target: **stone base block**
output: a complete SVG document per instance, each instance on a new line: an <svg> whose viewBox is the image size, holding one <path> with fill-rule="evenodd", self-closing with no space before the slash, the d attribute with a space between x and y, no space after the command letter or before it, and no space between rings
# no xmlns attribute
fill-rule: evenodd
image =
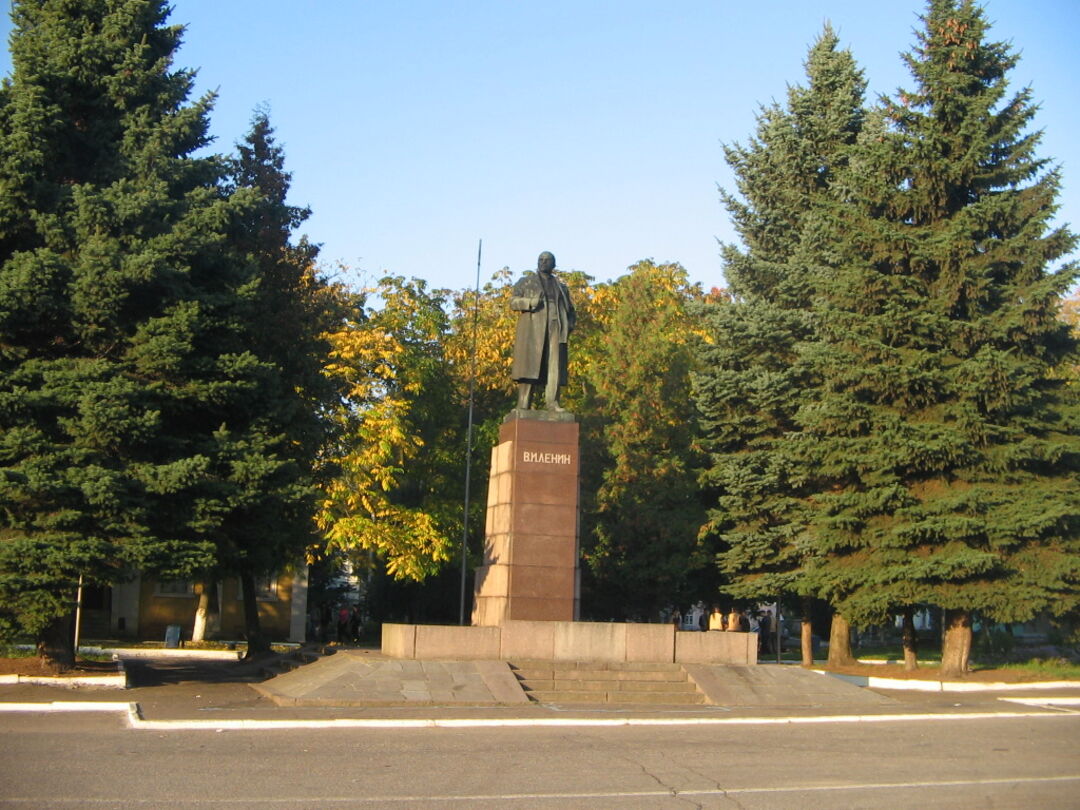
<svg viewBox="0 0 1080 810"><path fill-rule="evenodd" d="M675 660L675 629L673 625L665 624L626 624L626 662L646 662L651 663Z"/></svg>
<svg viewBox="0 0 1080 810"><path fill-rule="evenodd" d="M753 664L757 663L758 633L714 631L705 632L675 632L675 662L680 663L710 663Z"/></svg>
<svg viewBox="0 0 1080 810"><path fill-rule="evenodd" d="M429 660L448 659L452 660L473 659L493 660L501 658L500 643L500 635L496 627L416 625L415 658Z"/></svg>
<svg viewBox="0 0 1080 810"><path fill-rule="evenodd" d="M503 658L508 660L519 659L554 660L554 642L556 623L548 621L507 621L501 626L502 638L501 646Z"/></svg>
<svg viewBox="0 0 1080 810"><path fill-rule="evenodd" d="M575 622L544 620L504 620L489 626L448 626L383 624L382 653L391 658L426 660L519 660L628 663L727 664L752 665L757 663L757 633L676 632L671 625ZM488 598L479 604L482 610L485 604L494 612L507 609L506 599Z"/></svg>
<svg viewBox="0 0 1080 810"><path fill-rule="evenodd" d="M626 648L627 624L619 623L569 622L561 622L556 625L553 660L588 661L609 661L620 662L626 660Z"/></svg>
<svg viewBox="0 0 1080 810"><path fill-rule="evenodd" d="M415 658L415 648L416 626L411 625L384 623L382 627L382 635L381 646L383 654L393 658L410 659Z"/></svg>

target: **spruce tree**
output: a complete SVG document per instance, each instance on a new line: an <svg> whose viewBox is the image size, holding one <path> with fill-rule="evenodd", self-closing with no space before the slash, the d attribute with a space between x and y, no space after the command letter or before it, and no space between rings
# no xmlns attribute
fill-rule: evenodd
<svg viewBox="0 0 1080 810"><path fill-rule="evenodd" d="M216 572L239 577L242 587L249 657L270 648L259 626L256 581L272 574L286 564L300 564L305 547L313 541L316 490L314 472L317 457L324 448L329 422L325 412L337 402L338 390L322 371L330 348L324 336L343 313L341 302L315 270L318 248L302 238L294 244L292 234L310 216L310 210L286 202L292 175L284 169L284 152L275 140L267 111L259 110L229 166L226 190L237 197L254 196L232 221L230 252L252 280L240 292L233 312L245 347L262 368L255 387L245 397L228 400L218 417L224 427L213 434L219 445L212 455L219 460L217 488L218 507L226 517L216 537Z"/></svg>
<svg viewBox="0 0 1080 810"><path fill-rule="evenodd" d="M706 529L720 539L719 565L729 581L726 591L737 599L772 600L781 595L826 596L803 577L807 561L815 552L807 542L806 494L816 474L791 453L789 436L798 429L796 414L816 393L817 380L799 353L800 346L815 340L814 277L821 249L818 211L833 193L833 185L862 126L865 82L849 51L839 49L837 36L828 25L810 49L806 63L807 87L791 86L785 107L772 103L759 114L756 134L747 145L726 148L727 160L735 172L740 196L723 195L744 246L724 247L725 273L733 300L713 302L702 309L709 340L701 344L701 370L695 376L694 394L709 462L701 481L715 499ZM804 629L809 630L809 607L804 607ZM803 659L811 655L807 632Z"/></svg>
<svg viewBox="0 0 1080 810"><path fill-rule="evenodd" d="M160 0L48 0L13 3L13 76L5 82L0 110L0 404L0 603L7 630L33 633L45 658L63 666L72 660L68 618L76 582L110 584L135 567L166 577L185 577L214 563L216 538L230 517L220 498L222 459L244 457L243 444L231 441L227 415L243 400L252 413L260 408L252 398L269 368L246 349L241 304L252 288L254 270L228 247L230 225L254 199L222 191L222 161L192 155L206 144L210 96L189 104L192 72L171 68L182 30L165 24L169 8ZM231 475L247 480L259 474L235 462Z"/></svg>
<svg viewBox="0 0 1080 810"><path fill-rule="evenodd" d="M830 261L816 276L819 339L801 353L822 381L824 396L800 409L797 453L830 484L811 494L816 588L838 594L840 609L854 621L877 622L915 605L930 603L946 609L944 672L961 673L967 668L973 611L992 621L1014 622L1074 609L1080 596L1080 438L1076 393L1055 371L1077 347L1056 314L1059 299L1075 278L1075 265L1050 266L1075 246L1073 234L1050 225L1060 180L1057 170L1035 155L1040 135L1028 130L1036 109L1029 89L1007 96L1007 74L1017 61L1007 44L988 40L985 15L973 2L930 0L914 50L906 58L917 87L885 102L882 120L867 130L844 178L845 200L830 211L822 240L831 247Z"/></svg>

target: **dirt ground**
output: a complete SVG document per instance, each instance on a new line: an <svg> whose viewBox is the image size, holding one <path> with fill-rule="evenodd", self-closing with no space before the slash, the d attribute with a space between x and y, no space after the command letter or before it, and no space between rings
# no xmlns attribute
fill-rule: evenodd
<svg viewBox="0 0 1080 810"><path fill-rule="evenodd" d="M118 665L114 662L102 662L77 660L75 668L59 674L42 666L37 657L21 657L19 658L0 658L0 675L79 677L91 675L101 675L116 674Z"/></svg>

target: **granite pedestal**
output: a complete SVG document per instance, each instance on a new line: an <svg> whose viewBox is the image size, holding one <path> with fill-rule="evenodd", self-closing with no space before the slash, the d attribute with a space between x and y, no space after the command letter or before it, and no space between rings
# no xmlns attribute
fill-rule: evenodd
<svg viewBox="0 0 1080 810"><path fill-rule="evenodd" d="M579 617L578 537L579 445L578 425L572 414L541 411L513 410L500 428L500 443L492 450L483 563L477 570L472 625L497 626L509 620L574 621Z"/></svg>

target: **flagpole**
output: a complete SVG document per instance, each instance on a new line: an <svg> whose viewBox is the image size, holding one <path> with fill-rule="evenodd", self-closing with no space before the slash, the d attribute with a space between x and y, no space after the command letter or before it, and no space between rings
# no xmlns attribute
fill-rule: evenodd
<svg viewBox="0 0 1080 810"><path fill-rule="evenodd" d="M476 370L476 351L479 305L480 273L482 249L482 238L478 242L475 291L472 330L471 361L468 406L464 503L461 561L460 596L459 625L465 626L466 577L467 571L467 545L468 537L473 426Z"/></svg>

